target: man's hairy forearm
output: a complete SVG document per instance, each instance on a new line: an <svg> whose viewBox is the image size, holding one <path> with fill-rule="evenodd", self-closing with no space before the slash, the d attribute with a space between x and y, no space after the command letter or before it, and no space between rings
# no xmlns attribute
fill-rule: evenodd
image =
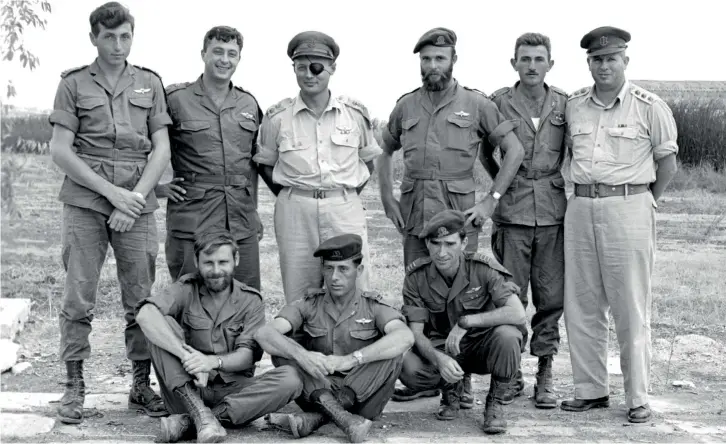
<svg viewBox="0 0 726 444"><path fill-rule="evenodd" d="M465 315L461 321L462 327L467 329L474 328L488 328L503 325L516 325L521 324L524 320L524 313L516 307L505 305L493 310L475 314Z"/></svg>
<svg viewBox="0 0 726 444"><path fill-rule="evenodd" d="M302 346L290 338L283 335L270 325L266 325L258 330L255 335L255 339L262 348L270 355L282 357L282 358L295 360L299 354L306 351Z"/></svg>
<svg viewBox="0 0 726 444"><path fill-rule="evenodd" d="M494 182L492 189L503 195L511 184L516 174L519 169L524 158L524 149L514 133L512 131L503 139L501 143L504 154L501 167L495 177L493 178Z"/></svg>
<svg viewBox="0 0 726 444"><path fill-rule="evenodd" d="M170 148L167 128L165 127L153 133L151 137L153 144L153 149L147 164L141 177L135 186L133 191L141 193L145 197L155 188L164 172L171 158Z"/></svg>
<svg viewBox="0 0 726 444"><path fill-rule="evenodd" d="M252 350L248 348L240 348L226 355L215 355L222 359L223 365L223 370L229 372L239 372L251 368L254 364L253 358L254 359Z"/></svg>
<svg viewBox="0 0 726 444"><path fill-rule="evenodd" d="M369 362L392 359L405 353L413 344L414 339L412 333L406 328L392 331L373 343L361 349L360 350L365 362Z"/></svg>
<svg viewBox="0 0 726 444"><path fill-rule="evenodd" d="M656 201L661 197L666 188L677 172L677 164L675 154L671 154L657 161L658 167L656 174L656 181L651 185L651 190Z"/></svg>
<svg viewBox="0 0 726 444"><path fill-rule="evenodd" d="M431 342L425 335L422 331L414 331L413 334L414 336L415 346L419 354L427 360L435 365L438 365L438 357L441 352L436 349Z"/></svg>

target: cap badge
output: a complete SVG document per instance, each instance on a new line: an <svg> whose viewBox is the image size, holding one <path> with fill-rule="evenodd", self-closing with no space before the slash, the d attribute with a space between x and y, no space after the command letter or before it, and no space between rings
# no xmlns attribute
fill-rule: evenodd
<svg viewBox="0 0 726 444"><path fill-rule="evenodd" d="M436 41L437 46L438 45L442 45L445 44L445 40L443 36L439 36Z"/></svg>
<svg viewBox="0 0 726 444"><path fill-rule="evenodd" d="M334 259L342 259L343 256L342 255L340 251L341 250L334 250L331 255L331 258Z"/></svg>
<svg viewBox="0 0 726 444"><path fill-rule="evenodd" d="M437 236L439 237L443 237L449 235L448 229L447 228L442 226L443 227L439 227L437 231Z"/></svg>
<svg viewBox="0 0 726 444"><path fill-rule="evenodd" d="M600 38L600 42L601 46L607 46L608 42L608 38L607 36L603 36Z"/></svg>
<svg viewBox="0 0 726 444"><path fill-rule="evenodd" d="M316 42L312 40L308 41L307 40L307 44L308 48L314 48L316 44Z"/></svg>

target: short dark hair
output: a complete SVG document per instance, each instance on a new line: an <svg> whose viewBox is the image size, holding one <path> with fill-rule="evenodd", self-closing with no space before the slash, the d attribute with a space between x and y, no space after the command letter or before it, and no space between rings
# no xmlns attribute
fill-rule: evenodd
<svg viewBox="0 0 726 444"><path fill-rule="evenodd" d="M213 39L224 42L229 42L232 40L236 40L241 52L243 45L243 38L240 32L235 28L227 26L216 26L212 28L205 34L203 44L203 52L207 49L209 42Z"/></svg>
<svg viewBox="0 0 726 444"><path fill-rule="evenodd" d="M237 244L232 235L227 231L215 231L213 232L205 232L199 233L195 236L194 253L196 258L199 259L200 253L211 254L218 250L221 247L227 245L232 248L233 257L237 254L238 248Z"/></svg>
<svg viewBox="0 0 726 444"><path fill-rule="evenodd" d="M518 48L521 46L543 46L547 49L548 59L551 59L551 43L549 37L539 33L526 33L518 37L515 43L515 51L514 55L516 61Z"/></svg>
<svg viewBox="0 0 726 444"><path fill-rule="evenodd" d="M132 32L134 31L134 27L135 21L129 10L129 9L117 2L108 2L95 9L90 15L89 20L92 32L94 36L98 36L100 29L100 25L110 29L116 28L127 22L130 24Z"/></svg>

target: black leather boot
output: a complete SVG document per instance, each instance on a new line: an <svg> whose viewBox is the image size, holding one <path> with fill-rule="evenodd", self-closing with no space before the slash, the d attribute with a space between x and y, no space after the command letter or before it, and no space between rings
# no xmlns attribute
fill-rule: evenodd
<svg viewBox="0 0 726 444"><path fill-rule="evenodd" d="M500 434L506 432L507 423L504 414L502 399L506 394L510 384L496 380L492 376L488 394L486 398L483 427L483 431L488 434Z"/></svg>
<svg viewBox="0 0 726 444"><path fill-rule="evenodd" d="M209 408L205 405L193 383L189 382L181 387L174 390L179 397L186 408L195 425L198 443L212 443L221 442L226 436L226 431L222 426Z"/></svg>
<svg viewBox="0 0 726 444"><path fill-rule="evenodd" d="M150 386L150 380L151 360L141 360L139 361L132 361L133 381L128 401L128 408L132 410L142 410L147 415L151 417L161 417L168 416L169 414L160 396L156 394Z"/></svg>
<svg viewBox="0 0 726 444"><path fill-rule="evenodd" d="M364 441L372 424L370 420L346 411L339 399L335 397L331 391L327 389L319 389L311 394L310 400L318 405L324 414L330 418L340 429L344 431L350 442L356 443Z"/></svg>
<svg viewBox="0 0 726 444"><path fill-rule="evenodd" d="M296 438L302 438L308 436L329 421L327 417L321 413L315 412L303 412L299 413L286 414L282 413L274 413L268 414L265 418L268 424L277 429L291 433Z"/></svg>
<svg viewBox="0 0 726 444"><path fill-rule="evenodd" d="M452 384L445 384L441 390L441 398L439 410L436 415L438 420L452 420L458 418L460 407L460 401L463 388L463 382L460 381Z"/></svg>
<svg viewBox="0 0 726 444"><path fill-rule="evenodd" d="M62 422L68 424L80 424L83 420L83 406L85 398L85 385L83 377L83 360L78 361L66 361L67 377L64 394L60 401L60 405L57 409L57 418Z"/></svg>
<svg viewBox="0 0 726 444"><path fill-rule="evenodd" d="M543 409L549 409L557 407L557 400L554 393L552 377L552 370L553 356L544 356L539 358L538 363L538 371L536 377L536 383L534 391L535 399L535 407Z"/></svg>
<svg viewBox="0 0 726 444"><path fill-rule="evenodd" d="M158 442L169 443L173 443L183 439L185 440L192 439L193 437L194 428L192 426L192 420L189 414L174 414L160 419L160 434Z"/></svg>
<svg viewBox="0 0 726 444"><path fill-rule="evenodd" d="M510 404L519 396L524 392L525 384L522 373L520 368L517 372L515 376L508 385L508 387L501 400L502 404L506 405Z"/></svg>

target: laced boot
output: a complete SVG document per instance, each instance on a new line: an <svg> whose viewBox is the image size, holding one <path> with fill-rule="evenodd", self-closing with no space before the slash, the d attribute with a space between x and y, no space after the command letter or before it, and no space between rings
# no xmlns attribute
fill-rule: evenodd
<svg viewBox="0 0 726 444"><path fill-rule="evenodd" d="M150 382L151 360L132 361L133 382L128 401L128 408L132 410L142 410L147 415L151 417L161 417L168 416L169 414L160 396L156 394L150 386Z"/></svg>
<svg viewBox="0 0 726 444"><path fill-rule="evenodd" d="M173 443L182 440L188 440L193 438L194 427L191 427L192 421L189 414L174 414L160 419L160 429L159 442L164 442Z"/></svg>
<svg viewBox="0 0 726 444"><path fill-rule="evenodd" d="M539 358L538 363L538 369L536 377L536 383L534 391L535 397L535 407L543 409L548 409L555 408L557 405L556 397L554 393L552 371L553 356L544 356Z"/></svg>
<svg viewBox="0 0 726 444"><path fill-rule="evenodd" d="M67 376L67 380L64 393L60 401L60 405L57 409L57 418L62 422L68 424L80 424L83 420L83 406L85 398L85 383L83 377L83 360L77 361L66 361Z"/></svg>
<svg viewBox="0 0 726 444"><path fill-rule="evenodd" d="M277 429L291 433L296 438L302 438L310 435L316 430L328 422L328 418L323 414L316 412L302 412L300 413L285 414L283 413L272 413L267 415L265 419L268 424Z"/></svg>
<svg viewBox="0 0 726 444"><path fill-rule="evenodd" d="M205 405L193 383L189 382L181 387L174 390L179 397L186 408L191 418L195 425L198 443L214 443L222 441L226 436L226 431L222 426L209 408Z"/></svg>
<svg viewBox="0 0 726 444"><path fill-rule="evenodd" d="M319 389L311 394L310 399L320 407L324 414L330 418L346 435L349 441L354 443L363 442L372 424L371 421L358 415L355 415L345 410L339 399L328 389Z"/></svg>
<svg viewBox="0 0 726 444"><path fill-rule="evenodd" d="M466 373L462 380L463 385L462 388L462 393L460 399L460 409L472 409L474 405L474 399L472 391L471 374Z"/></svg>
<svg viewBox="0 0 726 444"><path fill-rule="evenodd" d="M524 392L525 384L522 373L520 368L517 372L515 376L508 385L508 387L501 400L501 403L505 405L511 404L515 398L519 396Z"/></svg>
<svg viewBox="0 0 726 444"><path fill-rule="evenodd" d="M510 384L496 380L492 377L488 394L486 398L484 420L482 427L484 432L488 434L500 434L506 432L507 423L504 414L502 399L506 394Z"/></svg>
<svg viewBox="0 0 726 444"><path fill-rule="evenodd" d="M437 413L437 419L446 421L455 419L459 416L461 394L463 390L463 381L452 384L446 384L441 391L441 398L439 410Z"/></svg>

